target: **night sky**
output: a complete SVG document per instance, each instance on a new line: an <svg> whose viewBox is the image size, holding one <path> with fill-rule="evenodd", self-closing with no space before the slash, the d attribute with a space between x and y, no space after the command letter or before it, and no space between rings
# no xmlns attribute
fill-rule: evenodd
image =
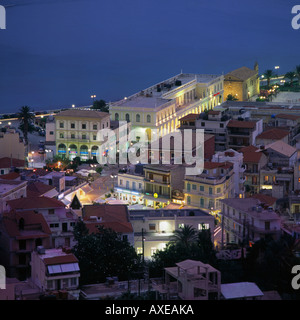
<svg viewBox="0 0 300 320"><path fill-rule="evenodd" d="M292 8L298 2L287 0L248 1L240 0L148 0L0 0L0 5L16 4L7 8L7 30L0 30L0 113L17 111L22 105L27 105L36 110L85 105L91 104L91 95L95 94L97 98L112 101L123 98L181 72L218 74L225 73L242 66L252 67L257 60L261 71L280 65L280 74L294 69L300 62L300 30L291 29Z"/></svg>

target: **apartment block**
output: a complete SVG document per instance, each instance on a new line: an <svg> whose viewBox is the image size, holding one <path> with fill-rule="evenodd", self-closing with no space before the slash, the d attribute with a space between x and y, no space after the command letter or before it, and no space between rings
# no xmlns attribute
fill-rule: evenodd
<svg viewBox="0 0 300 320"><path fill-rule="evenodd" d="M266 236L270 236L275 239L279 239L281 232L281 218L274 212L273 208L263 203L258 199L254 198L246 198L242 199L236 198L230 198L228 199L221 200L222 204L222 209L221 213L222 217L222 227L225 237L223 243L237 243L235 244L254 242L266 237Z"/></svg>
<svg viewBox="0 0 300 320"><path fill-rule="evenodd" d="M234 196L234 165L230 162L204 162L204 169L201 175L193 176L185 176L184 183L185 205L196 207L209 211L214 211L218 212L221 208L220 200L226 198L230 198Z"/></svg>
<svg viewBox="0 0 300 320"><path fill-rule="evenodd" d="M213 241L214 217L208 213L200 209L195 208L193 209L172 209L150 210L145 209L143 210L130 210L130 218L134 231L134 245L138 254L144 254L144 258L149 258L158 250L163 250L172 237L175 231L187 225L191 226L197 230L207 229L211 230L212 241Z"/></svg>

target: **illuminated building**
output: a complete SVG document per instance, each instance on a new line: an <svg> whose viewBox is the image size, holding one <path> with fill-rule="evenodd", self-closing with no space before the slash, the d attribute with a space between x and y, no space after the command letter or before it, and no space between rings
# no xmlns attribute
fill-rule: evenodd
<svg viewBox="0 0 300 320"><path fill-rule="evenodd" d="M214 217L202 210L194 208L196 209L174 209L149 210L145 209L141 210L130 210L130 220L134 230L134 245L138 254L144 255L145 258L150 258L158 250L163 250L172 237L175 231L187 225L191 226L197 230L207 229L214 230ZM211 236L213 237L213 232L211 232Z"/></svg>
<svg viewBox="0 0 300 320"><path fill-rule="evenodd" d="M215 75L187 74L182 73L180 74L123 99L110 104L110 110L111 120L115 120L131 122L132 129L137 129L136 135L140 136L146 132L149 137L150 133L146 129L157 129L160 135L162 136L171 132L178 128L180 119L190 113L200 113L205 110L209 110L223 102L223 75Z"/></svg>
<svg viewBox="0 0 300 320"><path fill-rule="evenodd" d="M77 157L84 161L98 156L99 148L101 143L97 138L98 131L102 129L110 129L110 118L108 113L86 109L69 109L61 112L55 115L55 131L53 131L53 124L50 128L55 135L56 147L56 153L63 158L68 158L71 160ZM46 139L51 133L46 132ZM46 127L47 132L48 127Z"/></svg>
<svg viewBox="0 0 300 320"><path fill-rule="evenodd" d="M230 162L224 162L220 163L216 162L204 162L204 170L200 175L192 176L185 176L184 181L185 204L188 206L198 207L207 211L219 211L221 208L220 200L234 196L234 173L233 164Z"/></svg>

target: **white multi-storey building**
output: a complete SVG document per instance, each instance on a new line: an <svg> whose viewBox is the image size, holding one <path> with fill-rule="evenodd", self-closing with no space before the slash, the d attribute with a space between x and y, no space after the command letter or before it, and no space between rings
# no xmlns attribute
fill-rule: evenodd
<svg viewBox="0 0 300 320"><path fill-rule="evenodd" d="M125 97L124 99L110 104L110 110L111 120L117 120L131 122L132 128L137 130L136 136L147 133L150 138L149 129L157 129L160 135L165 135L175 130L179 125L179 119L190 113L200 113L206 110L210 110L224 101L223 92L223 75L212 75L190 74L182 73L160 83L156 84L129 97Z"/></svg>

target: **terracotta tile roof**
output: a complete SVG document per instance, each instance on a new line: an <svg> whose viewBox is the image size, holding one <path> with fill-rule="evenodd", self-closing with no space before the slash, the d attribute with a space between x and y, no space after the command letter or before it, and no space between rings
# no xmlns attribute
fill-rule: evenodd
<svg viewBox="0 0 300 320"><path fill-rule="evenodd" d="M228 128L248 128L250 129L255 128L256 124L256 122L254 121L248 121L234 120L230 120L227 125Z"/></svg>
<svg viewBox="0 0 300 320"><path fill-rule="evenodd" d="M230 162L215 162L205 161L204 164L204 169L208 169L209 171L209 169L222 168L228 168L233 167L233 164Z"/></svg>
<svg viewBox="0 0 300 320"><path fill-rule="evenodd" d="M284 114L279 114L275 116L277 117L276 118L286 119L291 120L296 120L300 118L300 115Z"/></svg>
<svg viewBox="0 0 300 320"><path fill-rule="evenodd" d="M243 67L236 69L230 72L225 75L225 77L226 81L228 77L231 76L238 78L243 81L248 79L253 76L258 72L254 70L244 66Z"/></svg>
<svg viewBox="0 0 300 320"><path fill-rule="evenodd" d="M51 190L55 189L55 187L53 186L47 185L41 182L31 182L27 187L27 197L38 197L46 193Z"/></svg>
<svg viewBox="0 0 300 320"><path fill-rule="evenodd" d="M269 206L273 206L274 204L277 200L278 199L271 196L263 194L255 194L250 198L254 198L259 200L260 202L265 204Z"/></svg>
<svg viewBox="0 0 300 320"><path fill-rule="evenodd" d="M259 163L260 160L263 154L260 150L260 149L254 146L250 145L251 146L244 147L238 150L238 151L243 153L243 162L246 163Z"/></svg>
<svg viewBox="0 0 300 320"><path fill-rule="evenodd" d="M11 172L9 173L4 175L0 175L0 179L9 180L14 180L19 178L20 176L20 174L16 172Z"/></svg>
<svg viewBox="0 0 300 320"><path fill-rule="evenodd" d="M73 263L77 263L78 261L78 260L74 254L65 254L67 255L62 255L46 258L43 259L45 265L53 265L62 264Z"/></svg>
<svg viewBox="0 0 300 320"><path fill-rule="evenodd" d="M266 146L265 145L265 150L266 150L270 149L275 151L279 153L287 156L290 157L296 152L297 152L297 149L293 147L281 140L278 140L274 142Z"/></svg>
<svg viewBox="0 0 300 320"><path fill-rule="evenodd" d="M7 201L7 203L12 209L19 210L37 209L54 208L65 207L65 205L60 201L53 198L43 197L25 197L27 198L23 198Z"/></svg>
<svg viewBox="0 0 300 320"><path fill-rule="evenodd" d="M4 158L0 158L0 168L11 168L11 166L19 168L21 168L25 167L25 161L23 160L12 158L6 157L2 157Z"/></svg>
<svg viewBox="0 0 300 320"><path fill-rule="evenodd" d="M102 225L106 228L110 228L117 232L126 233L133 232L132 226L129 220L128 210L126 205L117 205L101 204L96 205L89 205L83 207L83 219L86 223L87 228L92 232L98 232L97 225ZM100 219L97 221L90 217L96 217Z"/></svg>
<svg viewBox="0 0 300 320"><path fill-rule="evenodd" d="M273 129L269 129L263 132L255 138L258 139L267 139L276 140L280 140L289 135L289 131L283 130L284 129L275 128L271 128Z"/></svg>
<svg viewBox="0 0 300 320"><path fill-rule="evenodd" d="M33 211L29 211L21 213L20 212L16 213L15 211L11 211L11 212L3 214L3 224L4 228L9 236L18 239L16 240L42 238L49 237L51 231L43 215L44 214L37 213ZM24 220L24 230L19 230L19 222L21 218Z"/></svg>
<svg viewBox="0 0 300 320"><path fill-rule="evenodd" d="M199 118L199 114L196 114L193 113L189 114L185 116L178 120L182 121L180 122L185 121L194 121L198 119Z"/></svg>

